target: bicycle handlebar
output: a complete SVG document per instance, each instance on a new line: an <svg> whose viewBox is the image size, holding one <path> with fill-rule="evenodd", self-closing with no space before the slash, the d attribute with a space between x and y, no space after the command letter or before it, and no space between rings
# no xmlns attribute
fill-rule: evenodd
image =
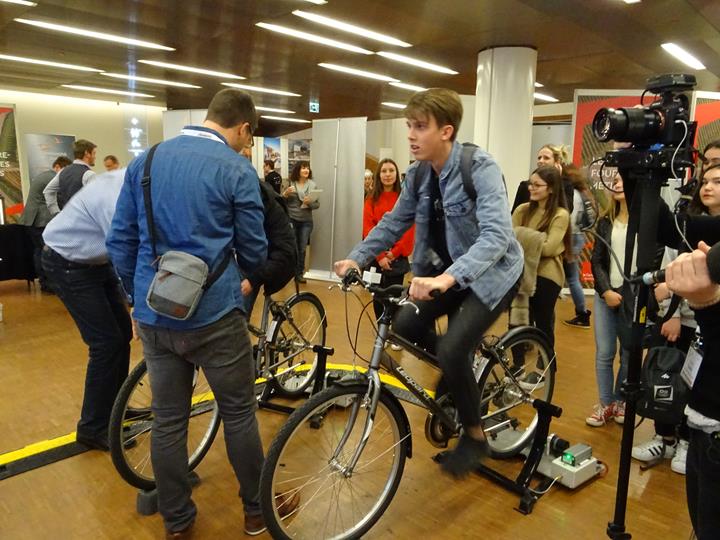
<svg viewBox="0 0 720 540"><path fill-rule="evenodd" d="M378 299L385 298L400 298L407 295L409 288L405 286L396 284L384 288L373 284L368 284L364 282L359 271L352 267L345 275L342 280L342 285L345 290L354 284L359 284L375 295ZM442 293L439 289L435 289L430 292L431 298L436 299L440 297Z"/></svg>

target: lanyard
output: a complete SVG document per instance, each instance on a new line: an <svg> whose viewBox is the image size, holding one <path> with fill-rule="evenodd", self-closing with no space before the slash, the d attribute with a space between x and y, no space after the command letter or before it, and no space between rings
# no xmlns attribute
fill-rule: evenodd
<svg viewBox="0 0 720 540"><path fill-rule="evenodd" d="M223 144L227 144L225 141L216 135L210 132L188 128L183 128L180 132L184 135L203 138L219 142Z"/></svg>

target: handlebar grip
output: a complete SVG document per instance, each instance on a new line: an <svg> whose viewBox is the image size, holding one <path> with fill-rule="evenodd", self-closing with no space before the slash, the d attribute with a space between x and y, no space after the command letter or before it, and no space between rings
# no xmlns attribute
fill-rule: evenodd
<svg viewBox="0 0 720 540"><path fill-rule="evenodd" d="M440 290L438 289L433 289L429 294L431 298L435 299L439 298L442 294Z"/></svg>
<svg viewBox="0 0 720 540"><path fill-rule="evenodd" d="M362 281L361 275L356 268L350 268L342 279L342 283L344 287L348 287L356 283L361 283Z"/></svg>

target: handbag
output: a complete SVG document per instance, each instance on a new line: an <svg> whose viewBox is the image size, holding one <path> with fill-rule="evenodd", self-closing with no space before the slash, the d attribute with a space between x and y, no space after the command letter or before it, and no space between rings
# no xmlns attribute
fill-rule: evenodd
<svg viewBox="0 0 720 540"><path fill-rule="evenodd" d="M157 232L155 228L151 194L151 165L155 151L158 145L156 144L149 150L141 182L148 229L151 239L155 275L150 284L146 298L147 306L157 314L176 320L188 320L195 312L205 291L219 278L228 266L234 251L230 248L214 272L209 273L209 267L202 259L183 251L171 250L158 257L156 243Z"/></svg>

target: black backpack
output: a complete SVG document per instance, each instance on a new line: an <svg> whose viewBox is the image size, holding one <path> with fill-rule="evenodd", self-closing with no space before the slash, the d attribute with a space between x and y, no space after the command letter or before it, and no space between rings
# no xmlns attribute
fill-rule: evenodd
<svg viewBox="0 0 720 540"><path fill-rule="evenodd" d="M464 190L470 200L474 202L477 197L477 193L474 187L471 170L473 155L478 146L472 143L462 143L462 150L460 167ZM415 174L416 182L415 181L416 196L420 185L417 179L424 179L429 171L430 162L421 162ZM505 186L505 179L503 174L503 183Z"/></svg>
<svg viewBox="0 0 720 540"><path fill-rule="evenodd" d="M690 390L680 375L685 361L685 354L680 349L670 346L658 346L649 349L642 368L642 393L637 405L637 414L662 423L676 425L683 421L684 411L689 399Z"/></svg>

